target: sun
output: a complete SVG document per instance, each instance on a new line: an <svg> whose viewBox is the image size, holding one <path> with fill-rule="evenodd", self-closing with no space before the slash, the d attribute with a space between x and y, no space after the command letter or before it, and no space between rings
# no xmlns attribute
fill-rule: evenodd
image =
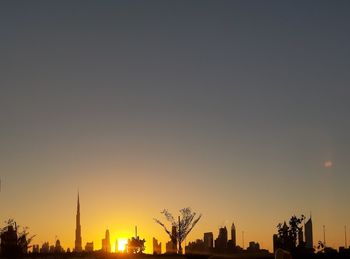
<svg viewBox="0 0 350 259"><path fill-rule="evenodd" d="M126 238L118 238L117 243L118 243L118 247L117 251L120 252L124 252L127 244L128 243L128 239Z"/></svg>

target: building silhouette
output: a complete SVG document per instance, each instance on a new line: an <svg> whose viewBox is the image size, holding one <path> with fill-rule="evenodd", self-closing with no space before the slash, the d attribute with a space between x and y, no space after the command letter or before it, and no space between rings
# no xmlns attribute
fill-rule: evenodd
<svg viewBox="0 0 350 259"><path fill-rule="evenodd" d="M167 242L166 245L166 253L172 253L170 254L174 253L177 253L177 247L171 240Z"/></svg>
<svg viewBox="0 0 350 259"><path fill-rule="evenodd" d="M228 238L226 225L225 227L221 227L219 230L219 234L217 239L215 241L215 250L218 252L222 252L220 253L226 252L227 248Z"/></svg>
<svg viewBox="0 0 350 259"><path fill-rule="evenodd" d="M313 247L313 235L312 220L310 215L310 219L305 223L305 247L308 248L312 249Z"/></svg>
<svg viewBox="0 0 350 259"><path fill-rule="evenodd" d="M153 254L161 254L161 242L159 242L159 244L157 239L153 237Z"/></svg>
<svg viewBox="0 0 350 259"><path fill-rule="evenodd" d="M233 248L237 247L236 246L236 229L233 221L231 228L231 237Z"/></svg>
<svg viewBox="0 0 350 259"><path fill-rule="evenodd" d="M82 242L81 233L80 216L80 207L79 192L78 194L77 207L76 222L75 239L75 245L74 252L81 252L82 250Z"/></svg>
<svg viewBox="0 0 350 259"><path fill-rule="evenodd" d="M260 250L260 246L258 242L251 241L250 243L249 241L249 246L247 247L247 251L250 252L259 252Z"/></svg>
<svg viewBox="0 0 350 259"><path fill-rule="evenodd" d="M106 238L102 239L102 251L105 252L109 252L107 253L111 252L110 240L110 236L108 228L105 233L105 237Z"/></svg>
<svg viewBox="0 0 350 259"><path fill-rule="evenodd" d="M205 252L204 245L204 241L200 239L197 239L197 240L193 242L189 242L185 249L186 254L200 254Z"/></svg>
<svg viewBox="0 0 350 259"><path fill-rule="evenodd" d="M39 245L35 244L37 245L33 245L32 248L32 253L35 253L36 254L40 252L40 250Z"/></svg>
<svg viewBox="0 0 350 259"><path fill-rule="evenodd" d="M299 247L303 247L305 246L304 239L304 235L302 227L301 226L298 230L298 245Z"/></svg>
<svg viewBox="0 0 350 259"><path fill-rule="evenodd" d="M213 245L214 241L213 234L212 232L206 232L208 233L204 233L204 249L207 251L209 251L213 249Z"/></svg>
<svg viewBox="0 0 350 259"><path fill-rule="evenodd" d="M275 234L273 236L273 252L275 253L276 251L279 247L279 241L278 236L279 235Z"/></svg>
<svg viewBox="0 0 350 259"><path fill-rule="evenodd" d="M172 240L171 240L166 243L166 253L177 253L177 243L172 242L174 241ZM173 237L176 237L177 235L177 230L176 226L172 226L172 232L171 232ZM176 242L176 238L173 240Z"/></svg>
<svg viewBox="0 0 350 259"><path fill-rule="evenodd" d="M44 253L45 255L45 253L49 253L50 245L49 247L49 242L44 242L42 245L41 250L40 248L40 253Z"/></svg>
<svg viewBox="0 0 350 259"><path fill-rule="evenodd" d="M236 229L234 223L232 223L231 228L231 239L228 241L227 246L228 252L235 252L236 250Z"/></svg>
<svg viewBox="0 0 350 259"><path fill-rule="evenodd" d="M63 247L61 246L60 241L58 238L55 243L54 252L57 253L63 253L64 251Z"/></svg>
<svg viewBox="0 0 350 259"><path fill-rule="evenodd" d="M284 221L284 222L280 230L280 231L279 235L275 234L273 236L273 247L275 253L279 247L280 248L290 251L290 249L292 249L295 244L291 241L289 234L289 228L287 225L286 221Z"/></svg>
<svg viewBox="0 0 350 259"><path fill-rule="evenodd" d="M87 242L85 246L85 252L93 252L94 249L93 242Z"/></svg>

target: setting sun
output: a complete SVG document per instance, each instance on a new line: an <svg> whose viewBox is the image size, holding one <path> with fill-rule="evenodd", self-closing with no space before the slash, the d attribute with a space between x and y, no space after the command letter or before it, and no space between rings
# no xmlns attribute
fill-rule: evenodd
<svg viewBox="0 0 350 259"><path fill-rule="evenodd" d="M119 238L117 242L118 243L118 247L117 252L124 252L127 244L128 243L128 239L124 238Z"/></svg>

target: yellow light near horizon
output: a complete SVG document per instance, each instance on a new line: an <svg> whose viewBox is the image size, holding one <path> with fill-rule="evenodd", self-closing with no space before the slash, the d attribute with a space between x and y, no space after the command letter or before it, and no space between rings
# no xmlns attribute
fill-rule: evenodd
<svg viewBox="0 0 350 259"><path fill-rule="evenodd" d="M124 252L127 244L128 243L128 239L124 238L118 238L118 252Z"/></svg>

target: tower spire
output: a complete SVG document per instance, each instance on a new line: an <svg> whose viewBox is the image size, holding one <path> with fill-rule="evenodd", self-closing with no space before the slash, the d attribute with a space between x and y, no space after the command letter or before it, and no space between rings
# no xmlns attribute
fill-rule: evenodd
<svg viewBox="0 0 350 259"><path fill-rule="evenodd" d="M79 195L79 191L78 189L78 193L77 206L77 213L81 214L80 213L80 200Z"/></svg>
<svg viewBox="0 0 350 259"><path fill-rule="evenodd" d="M234 250L236 247L236 228L234 222L232 222L231 229L231 236L232 246Z"/></svg>
<svg viewBox="0 0 350 259"><path fill-rule="evenodd" d="M344 226L345 238L345 248L349 248L347 246L347 232L346 225Z"/></svg>
<svg viewBox="0 0 350 259"><path fill-rule="evenodd" d="M75 247L74 251L77 252L81 252L82 250L82 242L81 233L80 216L80 202L79 191L78 189L77 205L76 222L75 239Z"/></svg>

